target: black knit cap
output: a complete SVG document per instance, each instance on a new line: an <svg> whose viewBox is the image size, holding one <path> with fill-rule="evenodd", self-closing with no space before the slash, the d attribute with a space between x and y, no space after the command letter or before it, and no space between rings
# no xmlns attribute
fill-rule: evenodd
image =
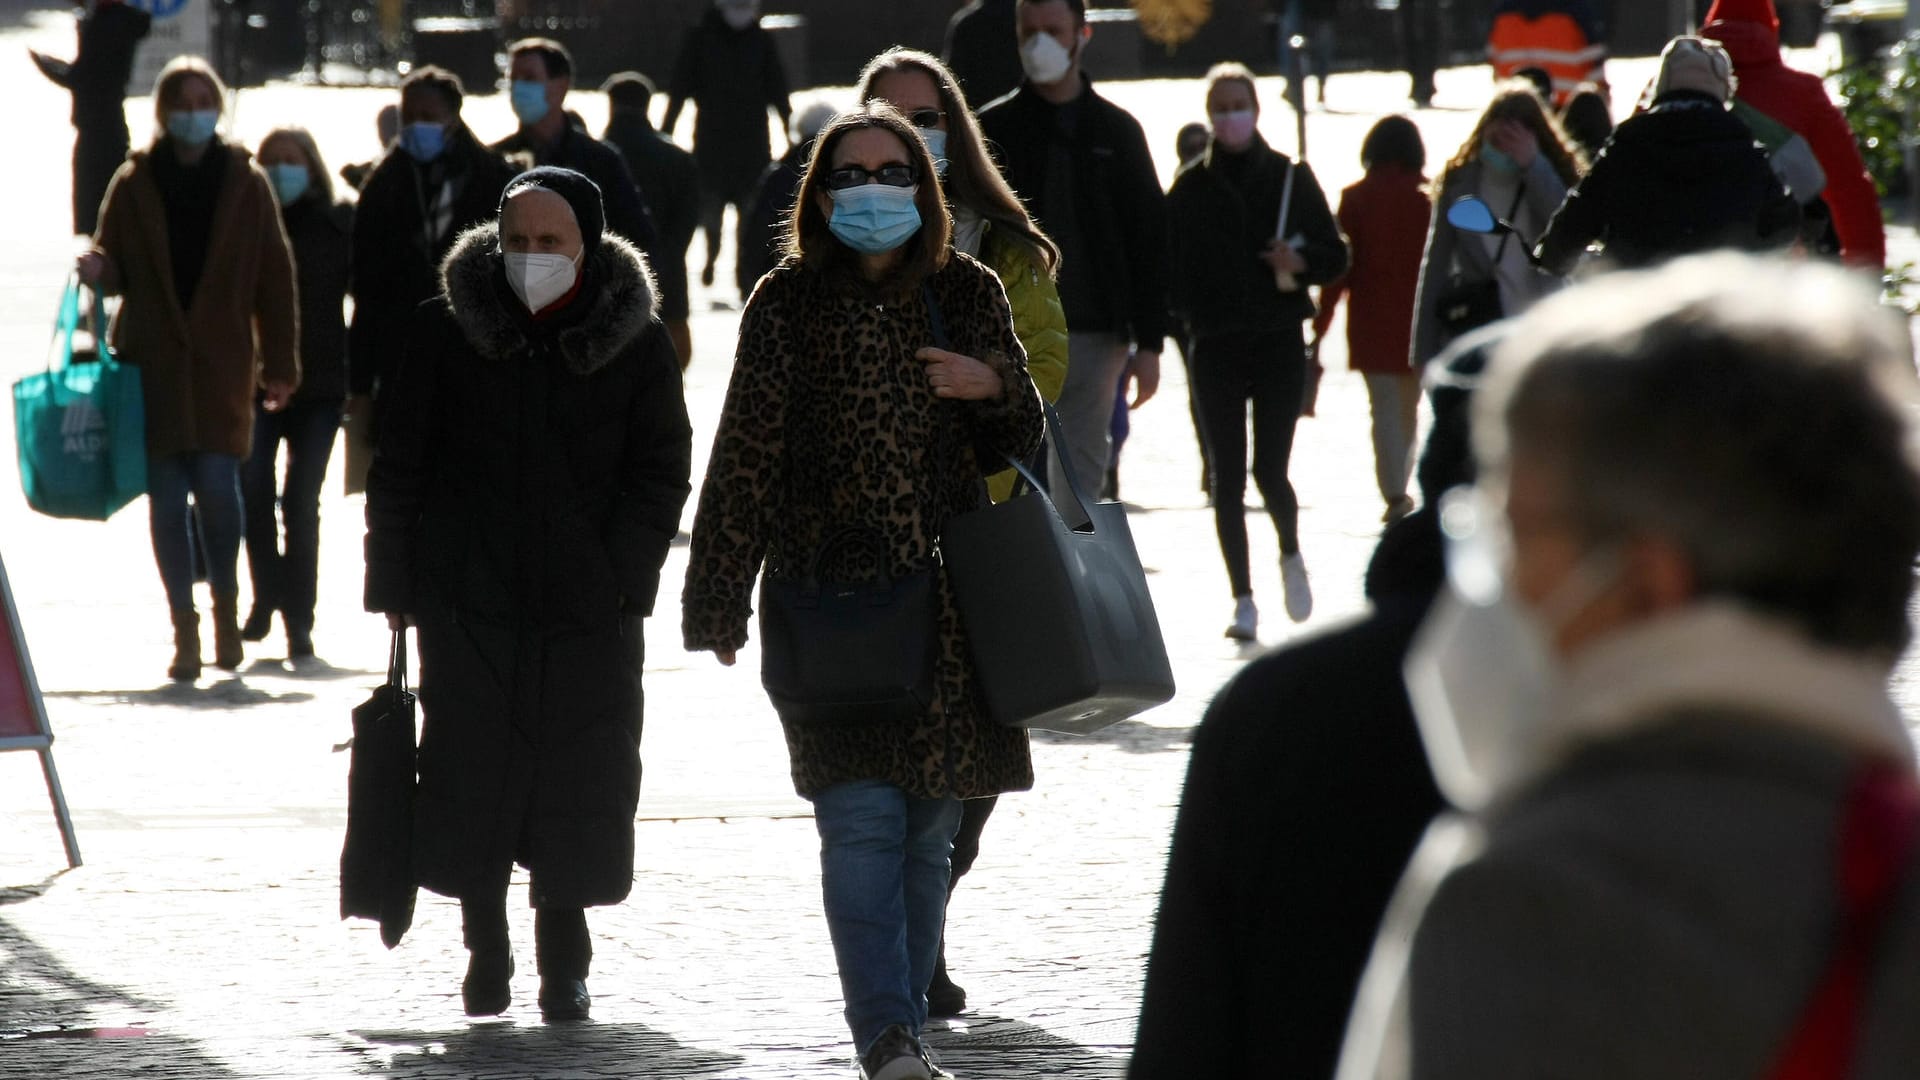
<svg viewBox="0 0 1920 1080"><path fill-rule="evenodd" d="M591 179L576 171L556 166L540 166L521 173L508 183L501 198L500 208L503 213L508 199L520 191L533 188L549 191L565 199L572 210L582 235L584 258L591 259L596 252L604 230L604 211L601 190Z"/></svg>

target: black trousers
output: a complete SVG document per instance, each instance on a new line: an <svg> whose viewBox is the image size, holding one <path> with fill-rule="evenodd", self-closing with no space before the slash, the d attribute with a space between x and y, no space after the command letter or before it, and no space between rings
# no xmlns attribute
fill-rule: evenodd
<svg viewBox="0 0 1920 1080"><path fill-rule="evenodd" d="M1280 330L1198 336L1195 341L1191 367L1210 473L1216 530L1234 597L1252 593L1244 492L1248 474L1248 404L1252 406L1252 474L1278 534L1282 557L1298 553L1298 502L1287 475L1305 384L1306 366L1304 342L1298 326Z"/></svg>
<svg viewBox="0 0 1920 1080"><path fill-rule="evenodd" d="M537 908L535 915L535 941L537 970L542 979L586 979L593 952L584 911L579 908ZM462 898L461 903L464 944L470 952L503 951L510 949L504 888L497 898Z"/></svg>

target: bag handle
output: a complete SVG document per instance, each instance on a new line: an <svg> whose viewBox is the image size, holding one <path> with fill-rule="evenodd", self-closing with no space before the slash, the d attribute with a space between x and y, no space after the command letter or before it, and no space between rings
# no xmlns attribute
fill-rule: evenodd
<svg viewBox="0 0 1920 1080"><path fill-rule="evenodd" d="M387 676L387 685L403 692L408 691L408 659L406 629L393 630Z"/></svg>
<svg viewBox="0 0 1920 1080"><path fill-rule="evenodd" d="M809 593L818 593L821 583L821 565L828 555L845 547L856 545L864 547L875 557L879 567L880 578L873 585L890 590L893 579L888 567L888 553L879 533L868 525L847 525L829 533L815 550L809 561L802 588Z"/></svg>
<svg viewBox="0 0 1920 1080"><path fill-rule="evenodd" d="M68 274L56 316L52 341L49 346L47 370L51 372L62 370L71 365L73 340L79 324L80 279L76 270Z"/></svg>
<svg viewBox="0 0 1920 1080"><path fill-rule="evenodd" d="M1053 406L1043 400L1042 404L1047 430L1047 439L1035 464L1045 460L1058 460L1066 486L1065 494L1072 509L1072 516L1062 512L1061 493L1051 490L1038 478L1034 467L1012 455L1007 455L1006 460L1019 476L1021 481L1016 484L1014 494L1020 494L1020 483L1025 483L1030 490L1043 498L1054 512L1071 531L1086 534L1094 533L1096 528L1087 507L1088 503L1070 461L1060 448L1065 445L1065 436L1058 416Z"/></svg>

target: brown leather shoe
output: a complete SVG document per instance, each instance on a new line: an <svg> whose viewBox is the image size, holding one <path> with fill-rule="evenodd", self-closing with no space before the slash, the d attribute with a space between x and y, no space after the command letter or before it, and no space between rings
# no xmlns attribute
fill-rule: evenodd
<svg viewBox="0 0 1920 1080"><path fill-rule="evenodd" d="M215 594L213 602L213 617L215 637L215 665L224 670L233 671L238 669L243 659L243 641L237 614L237 597Z"/></svg>
<svg viewBox="0 0 1920 1080"><path fill-rule="evenodd" d="M175 654L168 670L169 677L176 680L189 681L199 678L202 668L199 633L199 616L193 608L172 612Z"/></svg>

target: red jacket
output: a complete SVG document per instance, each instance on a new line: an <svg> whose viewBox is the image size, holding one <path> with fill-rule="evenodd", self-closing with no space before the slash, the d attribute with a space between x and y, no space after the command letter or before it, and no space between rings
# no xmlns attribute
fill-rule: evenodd
<svg viewBox="0 0 1920 1080"><path fill-rule="evenodd" d="M1846 263L1879 272L1885 265L1885 233L1877 194L1848 123L1829 98L1820 77L1786 67L1779 54L1778 19L1771 0L1716 0L1700 33L1725 45L1734 63L1738 98L1804 137L1828 177L1825 192Z"/></svg>
<svg viewBox="0 0 1920 1080"><path fill-rule="evenodd" d="M1336 220L1348 238L1351 261L1348 273L1322 289L1320 309L1313 322L1316 339L1325 334L1342 293L1352 293L1346 328L1351 369L1374 374L1409 374L1411 324L1431 210L1425 177L1391 165L1370 170L1363 179L1343 190Z"/></svg>

